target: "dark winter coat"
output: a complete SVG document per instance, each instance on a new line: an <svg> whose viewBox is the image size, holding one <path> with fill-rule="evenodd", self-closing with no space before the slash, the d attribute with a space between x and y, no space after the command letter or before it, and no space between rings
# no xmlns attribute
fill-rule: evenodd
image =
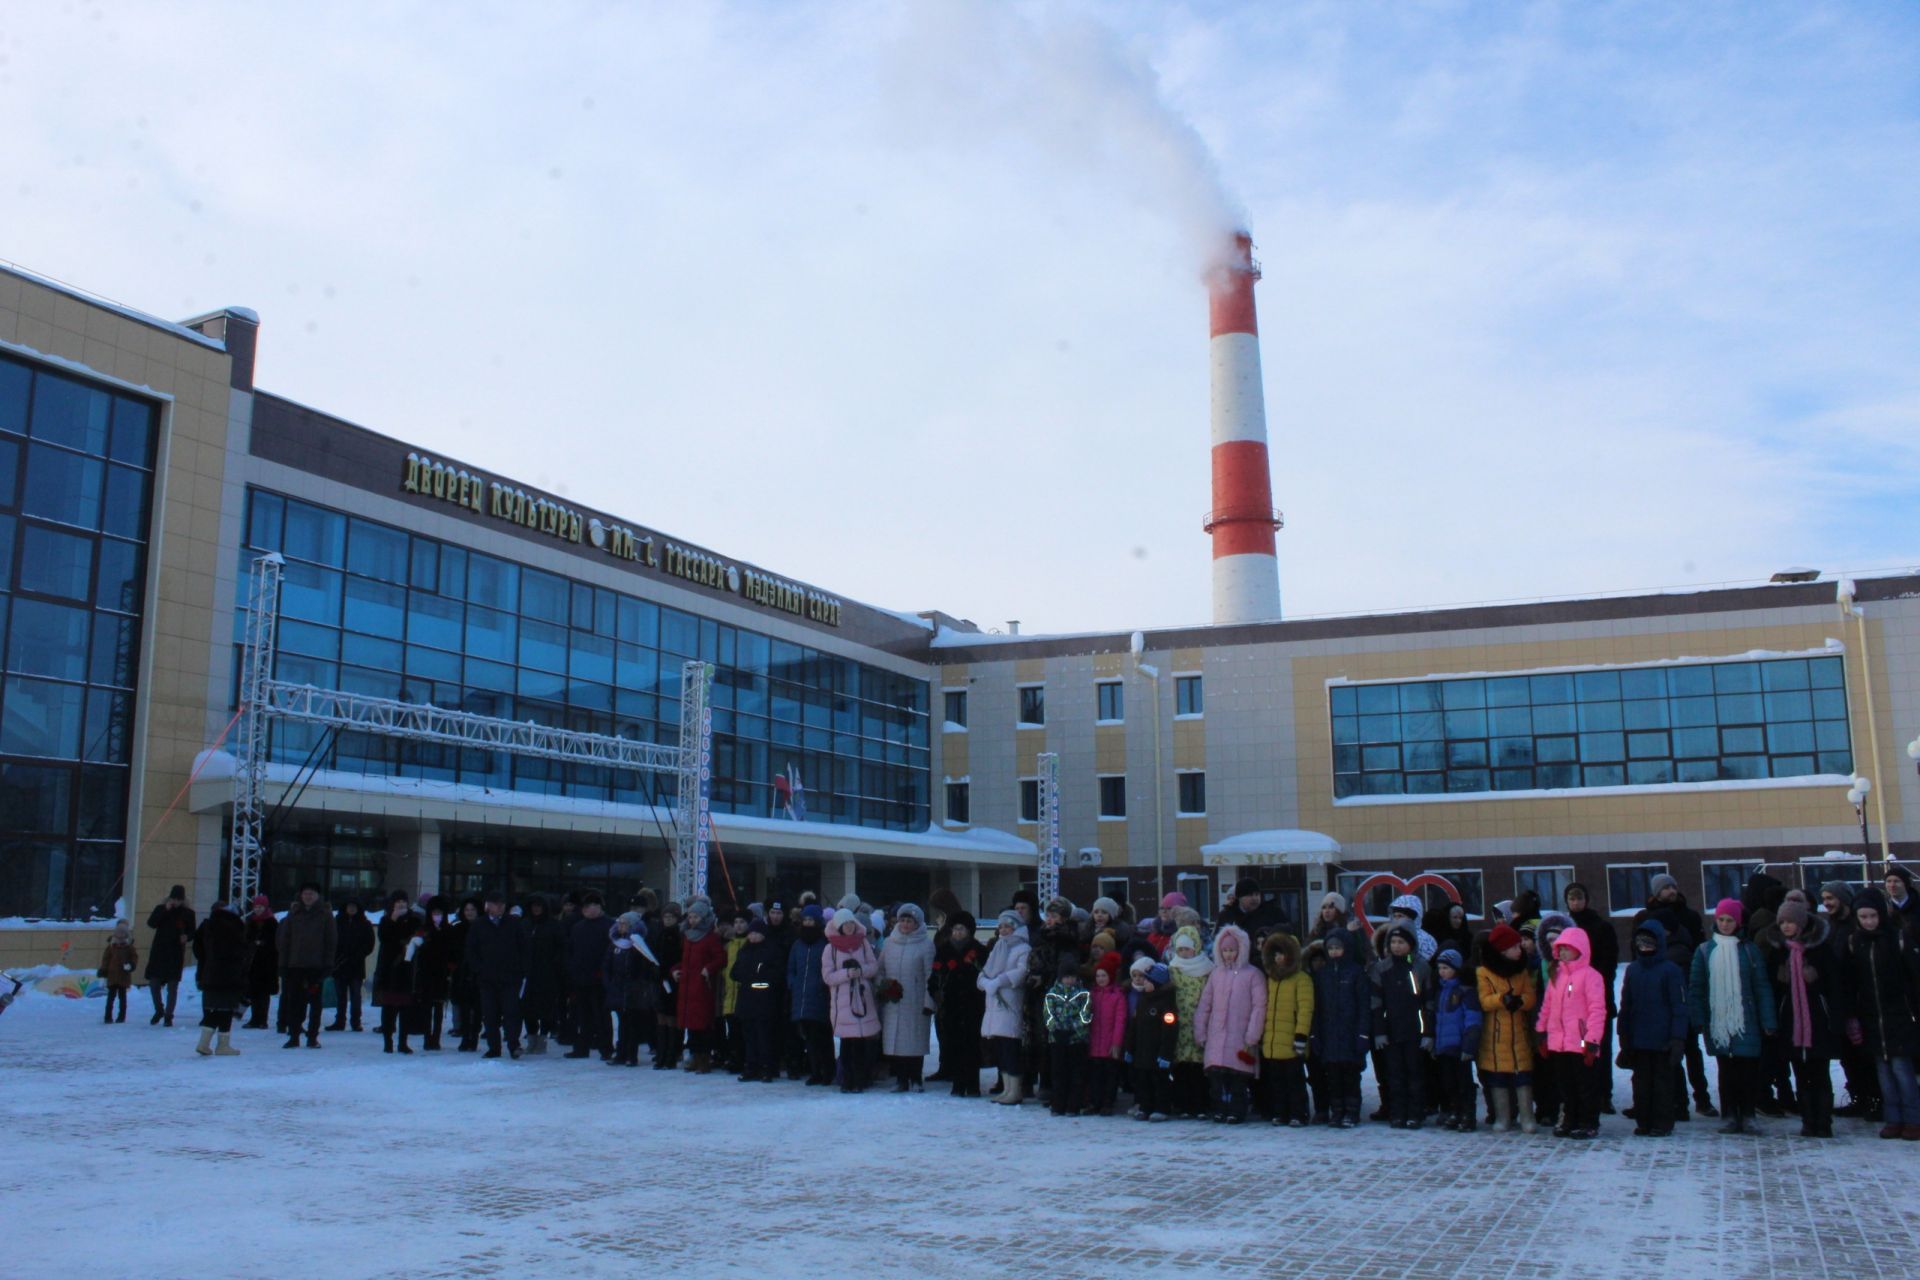
<svg viewBox="0 0 1920 1280"><path fill-rule="evenodd" d="M1343 929L1329 931L1324 941L1337 937L1346 944L1346 953L1337 960L1329 958L1314 976L1315 992L1314 1031L1310 1053L1322 1062L1339 1064L1358 1063L1364 1059L1371 1043L1371 986L1367 973L1355 959L1352 935Z"/></svg>
<svg viewBox="0 0 1920 1280"><path fill-rule="evenodd" d="M640 944L622 947L609 935L601 965L604 975L604 989L607 1008L612 1011L626 1013L649 1013L656 1010L663 995L660 968Z"/></svg>
<svg viewBox="0 0 1920 1280"><path fill-rule="evenodd" d="M467 959L467 940L474 924L461 916L454 919L446 928L444 949L448 970L449 996L456 1006L473 1004L478 1002L478 987Z"/></svg>
<svg viewBox="0 0 1920 1280"><path fill-rule="evenodd" d="M250 914L243 920L249 951L249 980L254 986L270 991L277 990L278 960L276 944L277 921L270 912L264 915Z"/></svg>
<svg viewBox="0 0 1920 1280"><path fill-rule="evenodd" d="M1710 1055L1755 1058L1760 1056L1763 1038L1775 1032L1775 1005L1758 948L1749 942L1742 940L1727 945L1738 946L1744 1028L1730 1043L1715 1042L1711 1028L1711 962L1713 953L1720 944L1711 942L1695 951L1689 982L1691 1017L1703 1035L1703 1046Z"/></svg>
<svg viewBox="0 0 1920 1280"><path fill-rule="evenodd" d="M526 995L528 999L547 999L558 993L565 979L565 930L560 922L543 912L538 914L529 912L523 921L528 947L528 965Z"/></svg>
<svg viewBox="0 0 1920 1280"><path fill-rule="evenodd" d="M1436 994L1434 1009L1434 1051L1437 1056L1462 1057L1471 1060L1478 1056L1483 1020L1475 987L1457 975L1441 983Z"/></svg>
<svg viewBox="0 0 1920 1280"><path fill-rule="evenodd" d="M1589 939L1592 953L1591 964L1604 980L1608 991L1612 991L1621 958L1618 936L1611 921L1590 906L1576 913L1568 913L1574 924L1585 931Z"/></svg>
<svg viewBox="0 0 1920 1280"><path fill-rule="evenodd" d="M527 977L529 947L520 918L503 914L496 920L484 914L469 927L465 943L465 965L479 983L510 984L516 987Z"/></svg>
<svg viewBox="0 0 1920 1280"><path fill-rule="evenodd" d="M456 961L452 948L454 935L451 927L443 921L436 925L429 915L420 926L424 936L420 949L414 955L414 993L427 1004L438 1004L448 1000Z"/></svg>
<svg viewBox="0 0 1920 1280"><path fill-rule="evenodd" d="M388 913L377 928L378 952L374 968L374 1003L384 1007L407 1007L413 1003L416 986L416 960L408 960L405 953L409 942L423 931L425 919L416 913L410 911L400 914Z"/></svg>
<svg viewBox="0 0 1920 1280"><path fill-rule="evenodd" d="M332 912L324 900L317 899L311 907L296 899L281 922L277 935L279 969L283 974L289 970L325 972L332 968L337 950L337 932Z"/></svg>
<svg viewBox="0 0 1920 1280"><path fill-rule="evenodd" d="M1415 953L1403 958L1386 957L1376 961L1369 975L1372 987L1372 1033L1375 1037L1386 1036L1391 1043L1405 1043L1433 1037L1435 1025L1434 1009L1436 993L1430 968Z"/></svg>
<svg viewBox="0 0 1920 1280"><path fill-rule="evenodd" d="M366 978L366 960L373 953L376 943L376 936L371 922L359 910L349 913L343 909L336 917L336 955L334 972L337 979L347 981Z"/></svg>
<svg viewBox="0 0 1920 1280"><path fill-rule="evenodd" d="M1920 954L1902 934L1884 923L1871 933L1855 929L1844 967L1847 993L1852 1016L1858 1019L1867 1051L1879 1060L1920 1056L1920 1022L1915 1015L1920 1002Z"/></svg>
<svg viewBox="0 0 1920 1280"><path fill-rule="evenodd" d="M1621 1048L1633 1052L1666 1051L1672 1041L1686 1038L1689 1032L1688 975L1668 957L1666 931L1658 920L1648 919L1635 929L1636 936L1643 932L1653 937L1657 948L1651 958L1634 957L1628 965L1622 987L1616 1032Z"/></svg>
<svg viewBox="0 0 1920 1280"><path fill-rule="evenodd" d="M778 942L764 938L759 943L748 941L741 947L729 973L737 988L735 1012L739 1018L751 1020L774 1020L783 1017L783 994L786 977L786 957Z"/></svg>
<svg viewBox="0 0 1920 1280"><path fill-rule="evenodd" d="M186 906L169 907L163 902L150 913L147 926L156 932L149 949L145 977L147 982L176 983L182 976L188 944L196 935L196 915Z"/></svg>
<svg viewBox="0 0 1920 1280"><path fill-rule="evenodd" d="M1810 915L1802 935L1802 972L1806 982L1811 1044L1802 1052L1792 1041L1794 1023L1791 955L1788 943L1776 922L1765 926L1756 936L1772 984L1779 1040L1790 1056L1797 1057L1803 1052L1812 1059L1836 1059L1845 1045L1847 1005L1841 959L1830 943L1831 928L1823 916Z"/></svg>
<svg viewBox="0 0 1920 1280"><path fill-rule="evenodd" d="M195 932L192 948L197 967L196 982L202 993L202 1008L208 1012L233 1012L245 996L248 984L248 948L246 930L240 919L228 911L215 910Z"/></svg>
<svg viewBox="0 0 1920 1280"><path fill-rule="evenodd" d="M1123 1039L1123 1054L1138 1067L1155 1068L1160 1061L1172 1064L1178 1052L1179 1028L1176 997L1170 983L1141 994L1127 1023Z"/></svg>
<svg viewBox="0 0 1920 1280"><path fill-rule="evenodd" d="M803 930L790 949L787 966L787 988L789 995L789 1018L796 1021L827 1022L831 1015L830 997L822 975L821 958L828 944L822 931Z"/></svg>
<svg viewBox="0 0 1920 1280"><path fill-rule="evenodd" d="M1278 900L1265 900L1251 912L1242 911L1236 899L1218 913L1217 926L1235 925L1245 931L1256 946L1271 932L1290 932L1291 924Z"/></svg>
<svg viewBox="0 0 1920 1280"><path fill-rule="evenodd" d="M1699 913L1690 907L1683 896L1678 896L1672 904L1663 904L1653 899L1633 918L1632 927L1637 930L1650 919L1660 923L1666 935L1668 957L1685 972L1689 971L1693 953L1707 937L1707 932Z"/></svg>
<svg viewBox="0 0 1920 1280"><path fill-rule="evenodd" d="M568 984L573 987L588 988L601 985L604 977L604 962L613 921L604 915L591 920L582 915L572 922L565 941L565 973ZM658 959L659 948L653 948Z"/></svg>

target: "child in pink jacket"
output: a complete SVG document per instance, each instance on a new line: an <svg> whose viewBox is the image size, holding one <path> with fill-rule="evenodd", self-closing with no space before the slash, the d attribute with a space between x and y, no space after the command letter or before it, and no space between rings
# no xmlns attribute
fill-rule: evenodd
<svg viewBox="0 0 1920 1280"><path fill-rule="evenodd" d="M1554 966L1542 1000L1536 1028L1545 1038L1546 1068L1553 1073L1561 1101L1561 1120L1554 1130L1555 1136L1583 1140L1597 1136L1599 1100L1592 1095L1590 1066L1600 1057L1607 1019L1604 981L1590 963L1591 946L1585 930L1572 926L1560 933L1553 943Z"/></svg>
<svg viewBox="0 0 1920 1280"><path fill-rule="evenodd" d="M1103 954L1095 964L1091 996L1092 1008L1089 1047L1089 1074L1084 1114L1111 1115L1122 1067L1122 1045L1129 1015L1127 990L1119 981L1122 958L1116 949Z"/></svg>
<svg viewBox="0 0 1920 1280"><path fill-rule="evenodd" d="M1204 1064L1214 1122L1240 1125L1245 1122L1251 1105L1252 1084L1256 1076L1266 1017L1265 976L1251 961L1251 946L1245 932L1235 925L1225 925L1216 936L1214 946L1216 964L1203 990L1195 1013L1194 1038L1204 1050Z"/></svg>

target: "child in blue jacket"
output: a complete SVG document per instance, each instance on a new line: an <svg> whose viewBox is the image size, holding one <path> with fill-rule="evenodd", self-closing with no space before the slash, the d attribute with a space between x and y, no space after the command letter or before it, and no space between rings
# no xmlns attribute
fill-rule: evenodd
<svg viewBox="0 0 1920 1280"><path fill-rule="evenodd" d="M1632 940L1633 955L1624 979L1616 1032L1620 1046L1617 1064L1632 1071L1635 1136L1670 1137L1676 1117L1675 1075L1691 1033L1686 974L1668 956L1665 929L1658 920L1646 919L1635 928Z"/></svg>
<svg viewBox="0 0 1920 1280"><path fill-rule="evenodd" d="M1337 1128L1354 1128L1361 1114L1360 1071L1371 1043L1371 983L1358 960L1352 935L1342 927L1330 930L1321 940L1326 963L1314 974L1315 1002L1311 1057L1322 1064L1329 1098L1330 1123Z"/></svg>
<svg viewBox="0 0 1920 1280"><path fill-rule="evenodd" d="M1472 1080L1472 1064L1478 1056L1482 1025L1482 1014L1475 985L1465 979L1464 963L1458 950L1446 948L1435 959L1440 982L1436 1000L1434 1055L1439 1075L1442 1128L1466 1133L1477 1129L1477 1093Z"/></svg>

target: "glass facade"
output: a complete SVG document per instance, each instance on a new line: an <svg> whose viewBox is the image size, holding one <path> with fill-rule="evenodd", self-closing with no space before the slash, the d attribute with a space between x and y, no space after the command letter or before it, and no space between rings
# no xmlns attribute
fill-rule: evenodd
<svg viewBox="0 0 1920 1280"><path fill-rule="evenodd" d="M714 662L714 810L774 817L773 778L794 767L805 789L807 820L903 830L925 828L930 810L927 682L266 491L251 491L239 602L244 605L251 557L269 549L286 556L276 670L280 679L444 706L482 714L677 745L681 663L694 658ZM281 722L272 727L271 758L278 762L622 802L645 802L670 793L670 779L480 751L465 751ZM236 611L235 686L245 613Z"/></svg>
<svg viewBox="0 0 1920 1280"><path fill-rule="evenodd" d="M1330 696L1335 798L1666 784L1850 774L1852 767L1843 659L1824 656L1331 687Z"/></svg>
<svg viewBox="0 0 1920 1280"><path fill-rule="evenodd" d="M4 675L0 677L0 915L64 919L111 917L124 861L133 721L157 424L154 404L0 355L0 640L4 640Z"/></svg>

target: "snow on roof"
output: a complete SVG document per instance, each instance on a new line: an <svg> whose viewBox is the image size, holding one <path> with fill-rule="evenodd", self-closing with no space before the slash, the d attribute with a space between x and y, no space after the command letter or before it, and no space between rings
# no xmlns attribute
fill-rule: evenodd
<svg viewBox="0 0 1920 1280"><path fill-rule="evenodd" d="M83 289L43 275L11 262L0 261L0 269L75 299L222 353L227 349L222 342L190 328L134 309ZM227 308L239 314L242 308Z"/></svg>
<svg viewBox="0 0 1920 1280"><path fill-rule="evenodd" d="M1322 863L1340 855L1342 846L1332 837L1320 832L1297 829L1268 829L1242 833L1200 847L1201 856L1211 862L1230 863L1249 862L1257 859L1278 860L1287 865Z"/></svg>

